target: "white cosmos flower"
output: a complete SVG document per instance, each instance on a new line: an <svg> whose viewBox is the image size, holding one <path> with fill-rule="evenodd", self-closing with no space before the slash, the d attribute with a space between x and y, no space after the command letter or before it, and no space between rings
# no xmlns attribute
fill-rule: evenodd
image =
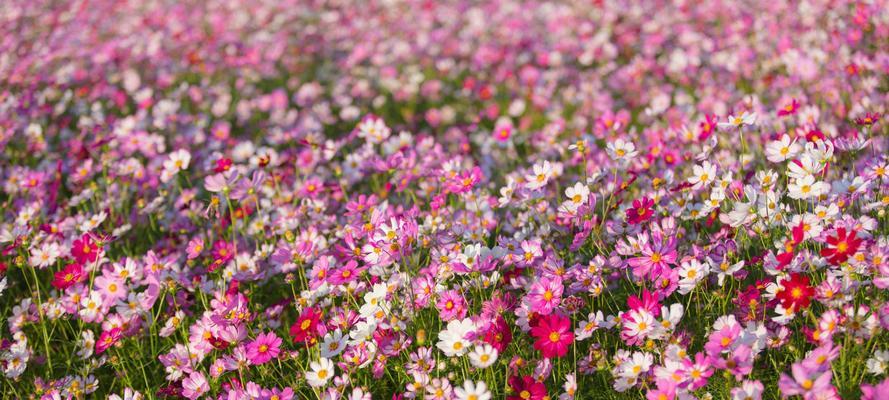
<svg viewBox="0 0 889 400"><path fill-rule="evenodd" d="M792 183L788 184L788 193L791 198L801 200L817 197L830 191L830 185L823 182L816 182L815 178L811 175L807 175L801 179L794 180Z"/></svg>
<svg viewBox="0 0 889 400"><path fill-rule="evenodd" d="M374 144L381 143L387 139L390 135L391 131L385 124L382 119L376 118L371 118L362 122L358 127L359 131L358 136L367 140L367 142Z"/></svg>
<svg viewBox="0 0 889 400"><path fill-rule="evenodd" d="M692 184L694 189L698 189L709 185L717 178L716 167L708 161L704 161L701 165L695 165L693 168L693 176L688 179L688 182Z"/></svg>
<svg viewBox="0 0 889 400"><path fill-rule="evenodd" d="M606 150L608 155L614 160L624 164L630 161L638 155L634 143L620 139L616 139L612 142L608 143Z"/></svg>
<svg viewBox="0 0 889 400"><path fill-rule="evenodd" d="M708 275L710 271L709 264L705 263L701 263L695 259L685 262L680 265L679 274L680 278L678 293L685 295L692 291L696 285Z"/></svg>
<svg viewBox="0 0 889 400"><path fill-rule="evenodd" d="M868 359L866 362L867 371L871 374L878 375L882 375L886 370L889 366L889 351L882 350L878 350L874 352L873 357Z"/></svg>
<svg viewBox="0 0 889 400"><path fill-rule="evenodd" d="M595 313L591 312L586 321L581 322L575 330L576 341L580 341L589 338L597 330L607 325L603 312L600 310Z"/></svg>
<svg viewBox="0 0 889 400"><path fill-rule="evenodd" d="M790 135L784 134L779 140L768 143L765 149L766 158L771 162L775 163L779 163L795 157L801 149L800 145L796 143L796 140L791 140Z"/></svg>
<svg viewBox="0 0 889 400"><path fill-rule="evenodd" d="M481 381L474 382L467 379L461 387L457 387L454 391L455 398L459 400L489 400L493 397L490 391L489 391L485 382Z"/></svg>
<svg viewBox="0 0 889 400"><path fill-rule="evenodd" d="M579 206L585 202L586 202L590 193L589 188L581 182L577 182L573 187L569 187L565 190L565 194L568 198L571 203L577 206Z"/></svg>
<svg viewBox="0 0 889 400"><path fill-rule="evenodd" d="M186 149L180 149L170 154L170 158L163 162L163 170L161 176L161 180L164 182L168 182L175 174L188 168L191 160L191 155Z"/></svg>
<svg viewBox="0 0 889 400"><path fill-rule="evenodd" d="M460 356L468 352L471 342L465 338L469 333L475 330L475 326L471 319L467 318L462 320L453 320L449 322L446 330L439 333L437 347L445 353L449 357Z"/></svg>
<svg viewBox="0 0 889 400"><path fill-rule="evenodd" d="M326 358L322 358L318 361L310 364L311 371L306 373L306 379L309 385L316 388L326 386L327 382L334 376L334 366L333 362Z"/></svg>
<svg viewBox="0 0 889 400"><path fill-rule="evenodd" d="M494 364L498 358L498 351L489 344L484 344L475 346L472 352L469 353L469 357L471 362L474 367L484 369Z"/></svg>
<svg viewBox="0 0 889 400"><path fill-rule="evenodd" d="M741 127L755 124L758 116L754 113L747 113L746 111L738 115L730 115L726 122L718 122L718 127L725 129L735 128L736 129Z"/></svg>
<svg viewBox="0 0 889 400"><path fill-rule="evenodd" d="M531 190L536 190L546 185L553 174L553 169L552 164L548 161L544 160L542 163L538 163L533 166L531 174L526 175L526 187Z"/></svg>
<svg viewBox="0 0 889 400"><path fill-rule="evenodd" d="M340 329L337 329L333 332L329 332L324 338L320 350L321 357L329 359L338 355L345 349L347 340Z"/></svg>

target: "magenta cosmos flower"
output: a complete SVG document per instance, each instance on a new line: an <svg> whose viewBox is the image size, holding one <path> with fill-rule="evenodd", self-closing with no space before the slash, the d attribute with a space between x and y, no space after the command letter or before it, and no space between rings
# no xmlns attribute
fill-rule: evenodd
<svg viewBox="0 0 889 400"><path fill-rule="evenodd" d="M110 330L103 331L100 335L99 339L95 343L95 350L96 354L101 354L105 351L120 339L122 330L119 326Z"/></svg>
<svg viewBox="0 0 889 400"><path fill-rule="evenodd" d="M61 270L55 273L52 285L60 290L64 290L84 280L86 276L82 265L78 263L71 263Z"/></svg>
<svg viewBox="0 0 889 400"><path fill-rule="evenodd" d="M251 342L247 345L247 356L249 361L255 365L263 364L275 357L280 353L280 346L283 341L272 332L268 332L257 336L255 340Z"/></svg>
<svg viewBox="0 0 889 400"><path fill-rule="evenodd" d="M570 320L566 317L554 314L540 317L537 325L532 328L531 333L536 339L533 347L541 352L544 357L548 358L564 356L567 353L569 345L574 341L574 335L570 328Z"/></svg>

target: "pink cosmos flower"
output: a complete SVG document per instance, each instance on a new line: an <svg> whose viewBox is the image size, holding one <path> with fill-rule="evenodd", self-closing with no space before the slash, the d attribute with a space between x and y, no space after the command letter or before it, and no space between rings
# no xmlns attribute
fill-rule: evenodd
<svg viewBox="0 0 889 400"><path fill-rule="evenodd" d="M202 373L197 371L192 371L189 376L182 381L182 395L191 400L197 399L210 390L209 385L206 379Z"/></svg>
<svg viewBox="0 0 889 400"><path fill-rule="evenodd" d="M198 257L204 248L204 243L202 238L196 237L189 241L186 251L188 261Z"/></svg>
<svg viewBox="0 0 889 400"><path fill-rule="evenodd" d="M741 331L741 325L737 323L732 324L727 324L721 328L721 329L710 334L708 341L705 345L705 349L707 353L714 357L730 350L739 336Z"/></svg>
<svg viewBox="0 0 889 400"><path fill-rule="evenodd" d="M639 224L648 220L653 214L652 208L653 208L655 202L647 197L642 197L644 198L634 200L631 207L626 210L627 222L632 225Z"/></svg>
<svg viewBox="0 0 889 400"><path fill-rule="evenodd" d="M536 339L534 344L534 348L540 351L544 357L548 358L564 356L567 352L574 339L574 335L571 329L571 322L569 318L561 316L557 314L550 314L539 318L536 325L532 328L531 333Z"/></svg>
<svg viewBox="0 0 889 400"><path fill-rule="evenodd" d="M653 233L650 242L646 244L642 251L642 255L627 260L628 264L633 267L633 272L636 277L642 278L650 275L652 278L656 278L668 269L670 265L675 264L677 259L676 244L676 239L672 237L665 241L659 233Z"/></svg>
<svg viewBox="0 0 889 400"><path fill-rule="evenodd" d="M337 270L330 273L327 278L329 282L335 285L342 285L357 280L363 269L359 269L356 261L351 260L344 266Z"/></svg>
<svg viewBox="0 0 889 400"><path fill-rule="evenodd" d="M649 390L646 394L646 400L671 400L675 399L678 385L676 381L672 379L658 379L656 382L656 388L653 390Z"/></svg>
<svg viewBox="0 0 889 400"><path fill-rule="evenodd" d="M439 310L440 318L444 321L450 321L456 319L461 319L465 317L466 311L466 302L462 295L456 290L448 290L441 293L436 303L436 306Z"/></svg>
<svg viewBox="0 0 889 400"><path fill-rule="evenodd" d="M740 345L724 358L718 357L714 359L714 364L717 368L726 370L733 374L738 380L751 373L753 366L752 348L746 345Z"/></svg>
<svg viewBox="0 0 889 400"><path fill-rule="evenodd" d="M544 277L540 279L532 285L527 297L532 311L541 314L546 315L551 313L555 307L559 305L564 288L563 286L562 279L557 277L549 278Z"/></svg>
<svg viewBox="0 0 889 400"><path fill-rule="evenodd" d="M469 191L479 182L484 178L482 171L479 167L475 167L470 170L458 174L449 180L449 184L448 188L450 192L459 194L460 193L464 193Z"/></svg>
<svg viewBox="0 0 889 400"><path fill-rule="evenodd" d="M710 359L703 353L696 353L694 360L688 359L684 360L682 371L687 378L686 382L688 383L691 390L696 390L706 385L708 378L712 375L714 371L711 365Z"/></svg>
<svg viewBox="0 0 889 400"><path fill-rule="evenodd" d="M250 362L255 365L263 364L275 357L277 357L280 352L280 347L282 340L272 332L260 334L255 339L247 345L247 355Z"/></svg>
<svg viewBox="0 0 889 400"><path fill-rule="evenodd" d="M831 384L832 373L830 369L822 371L805 367L802 363L794 363L791 367L791 375L784 374L782 373L778 382L778 388L784 396L800 395L807 399L816 394L825 394L833 392L836 390Z"/></svg>
<svg viewBox="0 0 889 400"><path fill-rule="evenodd" d="M733 388L731 392L732 400L759 400L762 398L762 394L764 390L764 385L759 381L744 380L740 387Z"/></svg>
<svg viewBox="0 0 889 400"><path fill-rule="evenodd" d="M881 400L885 398L884 395L889 392L889 377L881 382L875 385L864 384L861 386L862 396L862 400Z"/></svg>

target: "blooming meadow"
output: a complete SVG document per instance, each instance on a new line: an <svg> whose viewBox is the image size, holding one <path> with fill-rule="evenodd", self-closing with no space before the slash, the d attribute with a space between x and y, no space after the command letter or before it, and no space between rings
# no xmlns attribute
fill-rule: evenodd
<svg viewBox="0 0 889 400"><path fill-rule="evenodd" d="M889 2L875 1L583 1L552 4L527 0L373 0L359 3L339 0L71 1L13 0L0 4L0 397L55 399L107 398L560 400L579 399L888 399L889 391L889 159L885 114L889 109Z"/></svg>

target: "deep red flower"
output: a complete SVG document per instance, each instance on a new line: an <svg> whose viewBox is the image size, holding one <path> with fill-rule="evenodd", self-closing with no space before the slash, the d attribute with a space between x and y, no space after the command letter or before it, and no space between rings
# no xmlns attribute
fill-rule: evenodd
<svg viewBox="0 0 889 400"><path fill-rule="evenodd" d="M837 228L835 237L827 237L827 246L821 250L821 256L826 257L829 262L835 265L838 265L846 261L849 257L857 251L863 241L857 237L857 233L854 229L847 233L846 228Z"/></svg>
<svg viewBox="0 0 889 400"><path fill-rule="evenodd" d="M858 125L866 126L870 126L876 124L880 119L881 115L878 113L872 113L868 112L862 117L857 118L855 121Z"/></svg>
<svg viewBox="0 0 889 400"><path fill-rule="evenodd" d="M73 242L71 252L72 255L78 263L83 264L90 262L95 262L98 256L99 248L92 238L89 234L84 234L81 238Z"/></svg>
<svg viewBox="0 0 889 400"><path fill-rule="evenodd" d="M509 379L509 384L513 391L513 395L507 397L507 400L541 400L547 397L547 391L544 384L535 380L532 376L526 376L522 377L514 376Z"/></svg>
<svg viewBox="0 0 889 400"><path fill-rule="evenodd" d="M809 306L811 299L815 292L814 288L810 284L809 277L798 273L792 273L790 278L782 281L780 290L775 297L781 301L782 306L790 310L799 310Z"/></svg>
<svg viewBox="0 0 889 400"><path fill-rule="evenodd" d="M321 314L311 307L307 307L301 314L295 323L290 327L290 334L293 338L293 342L305 342L313 345L313 340L317 334L317 327L320 322Z"/></svg>
<svg viewBox="0 0 889 400"><path fill-rule="evenodd" d="M230 343L226 341L215 336L210 335L212 337L208 338L208 342L215 348L220 350L224 350L228 348L230 344Z"/></svg>
<svg viewBox="0 0 889 400"><path fill-rule="evenodd" d="M632 206L626 210L626 215L628 223L634 225L647 221L653 214L652 208L654 205L654 201L644 196L643 198L634 200Z"/></svg>
<svg viewBox="0 0 889 400"><path fill-rule="evenodd" d="M496 349L499 353L503 353L512 340L512 333L506 321L502 316L498 316L496 320L492 323L490 325L485 333L484 341Z"/></svg>
<svg viewBox="0 0 889 400"><path fill-rule="evenodd" d="M819 142L825 139L825 134L816 128L813 128L807 133L805 137L808 142Z"/></svg>
<svg viewBox="0 0 889 400"><path fill-rule="evenodd" d="M533 346L535 349L540 350L543 356L547 358L564 356L574 339L574 335L571 329L571 323L569 318L561 316L557 314L552 314L539 317L538 323L531 330L531 334L537 339Z"/></svg>
<svg viewBox="0 0 889 400"><path fill-rule="evenodd" d="M60 290L64 290L82 281L85 277L83 266L77 262L69 264L61 270L55 273L52 285Z"/></svg>

